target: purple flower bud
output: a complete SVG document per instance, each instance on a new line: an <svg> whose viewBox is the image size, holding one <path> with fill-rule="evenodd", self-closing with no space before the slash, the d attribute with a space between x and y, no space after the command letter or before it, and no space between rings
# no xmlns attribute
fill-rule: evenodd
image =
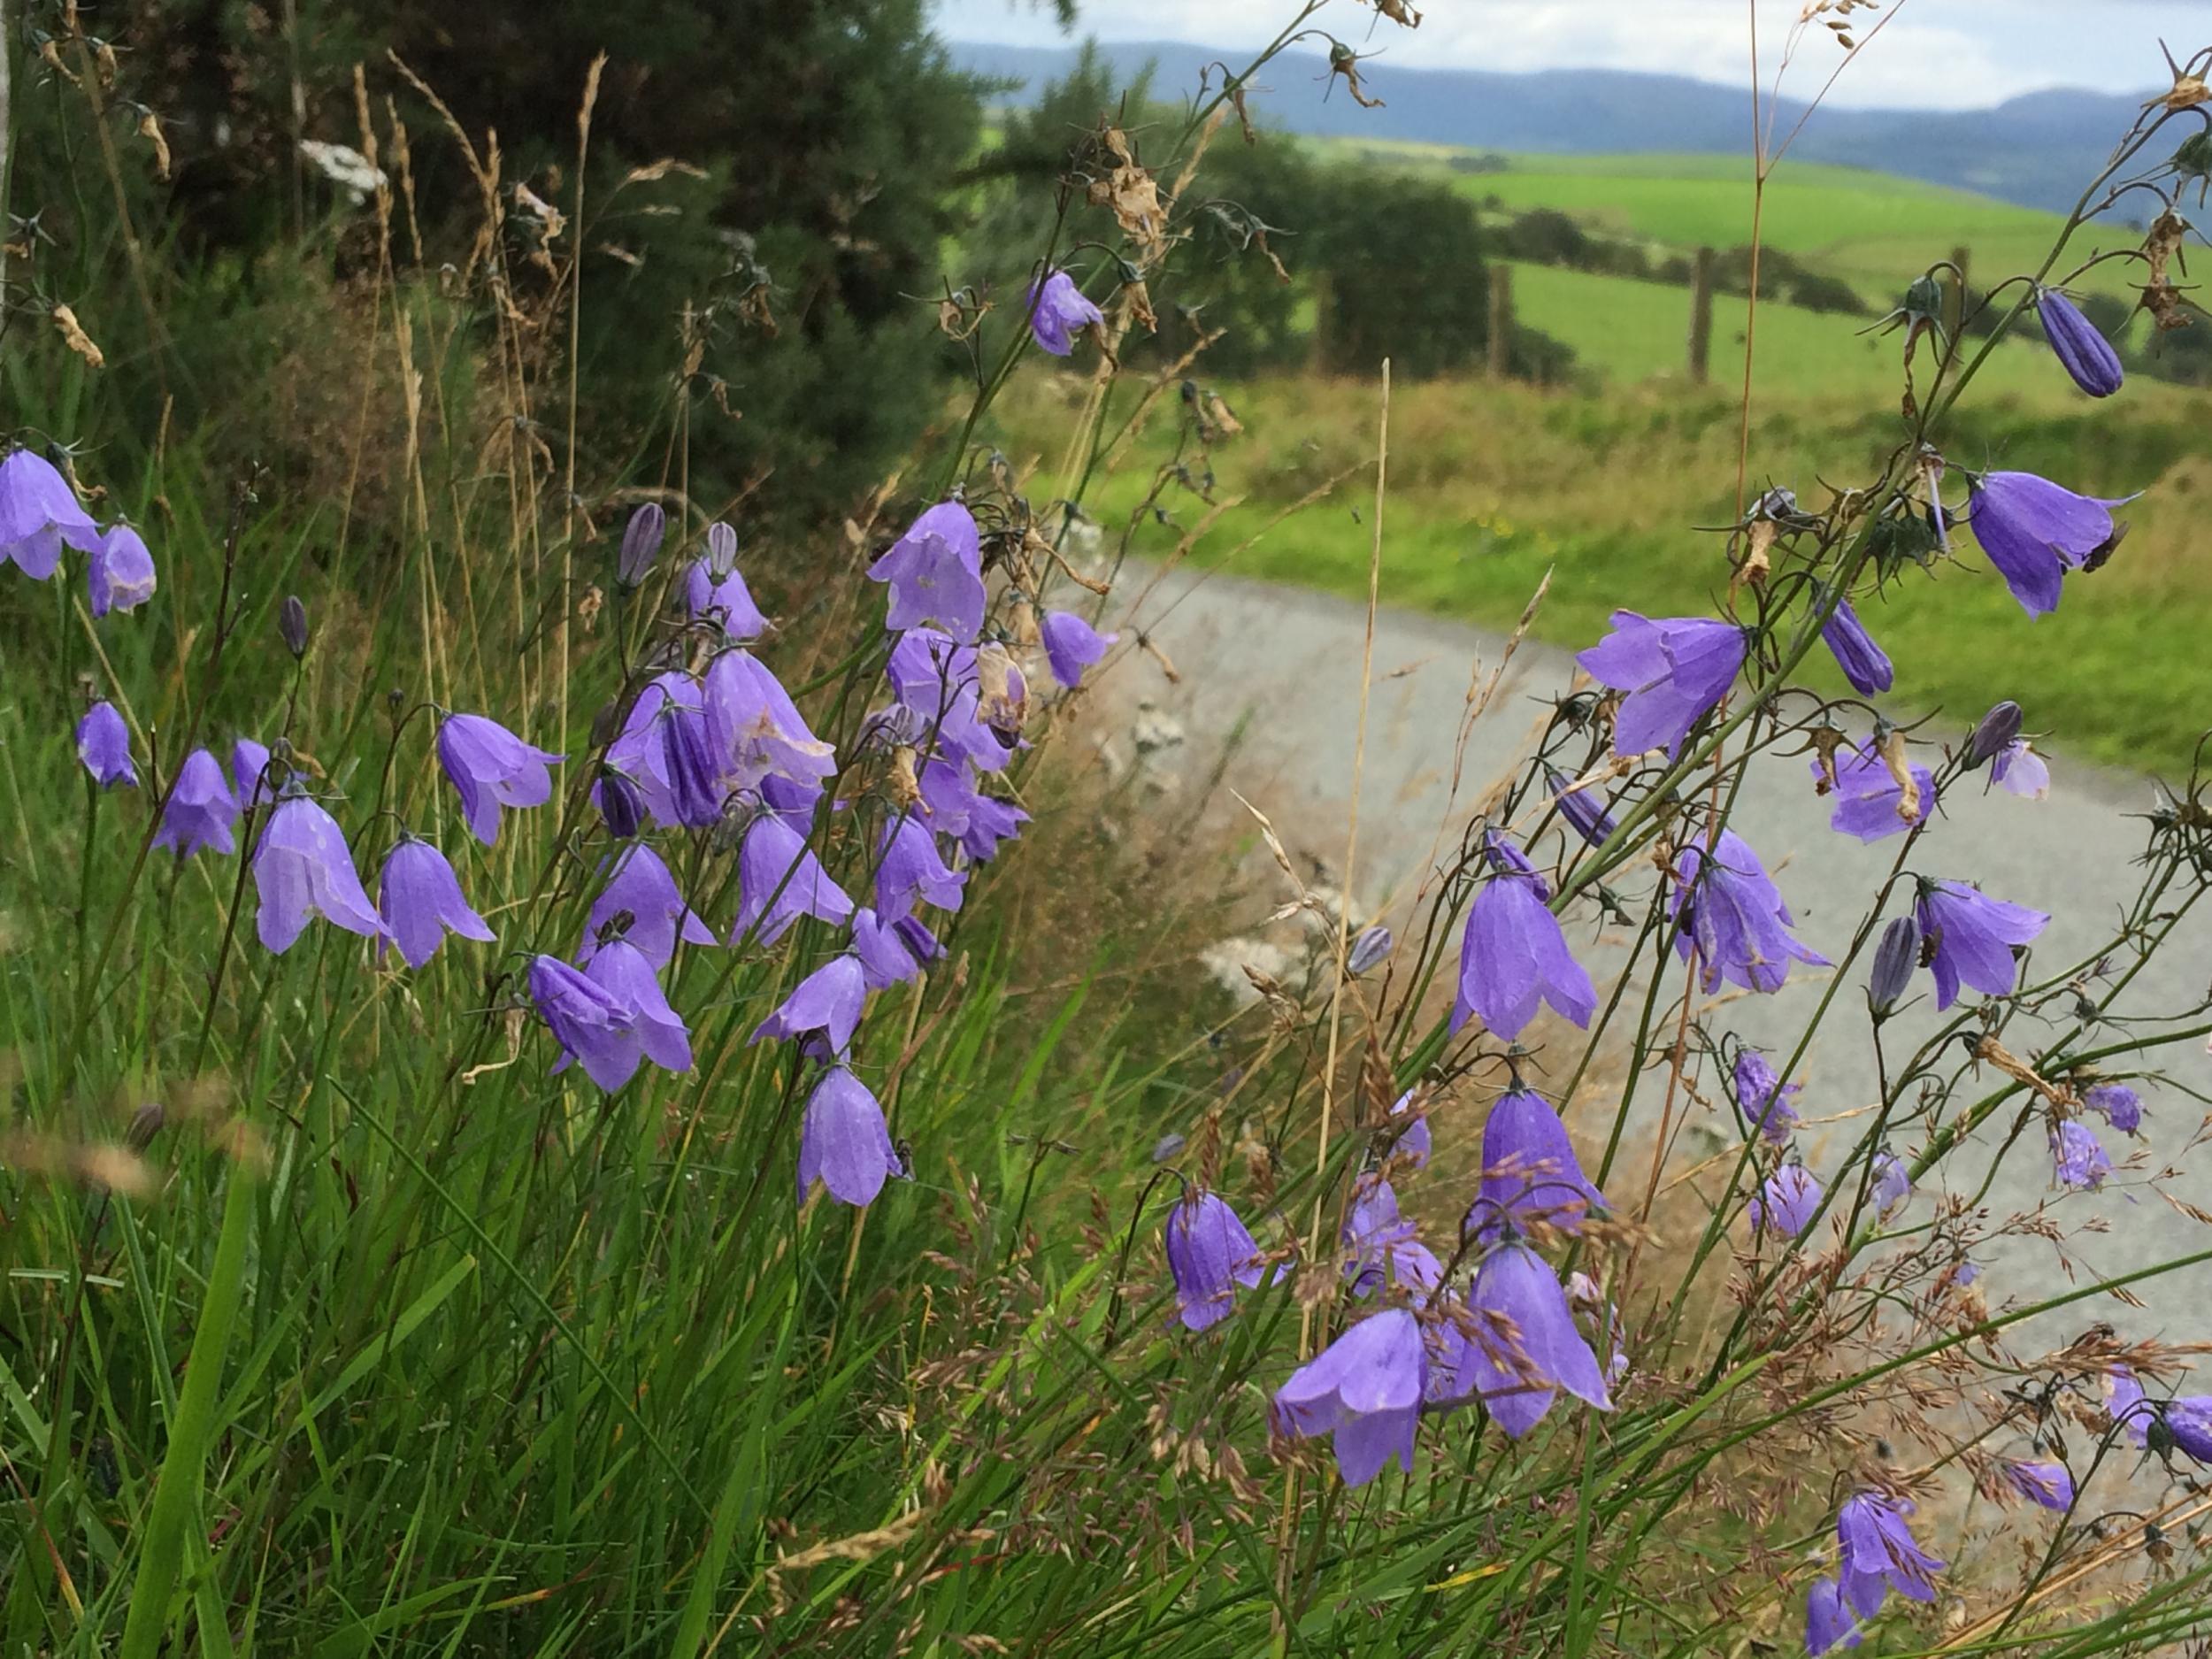
<svg viewBox="0 0 2212 1659"><path fill-rule="evenodd" d="M1195 1190L1174 1205L1164 1229L1165 1251L1183 1325L1193 1333L1206 1330L1232 1313L1235 1286L1257 1287L1264 1272L1258 1246L1230 1205L1217 1194Z"/></svg>
<svg viewBox="0 0 2212 1659"><path fill-rule="evenodd" d="M55 572L64 544L92 556L103 546L100 532L58 469L29 449L17 449L0 463L0 565L12 561L31 579L44 581Z"/></svg>
<svg viewBox="0 0 2212 1659"><path fill-rule="evenodd" d="M445 718L437 731L436 749L442 767L460 797L466 823L473 834L487 847L496 844L503 807L532 808L549 801L552 787L548 766L565 757L531 746L495 722L477 714L453 714Z"/></svg>
<svg viewBox="0 0 2212 1659"><path fill-rule="evenodd" d="M280 639L296 660L305 656L311 636L310 621L303 602L296 595L288 595L280 602L278 617L278 627Z"/></svg>
<svg viewBox="0 0 2212 1659"><path fill-rule="evenodd" d="M756 604L737 564L738 545L735 533L728 525L717 521L707 532L705 555L693 563L686 580L686 604L691 618L714 622L729 639L742 641L754 639L767 630L769 622Z"/></svg>
<svg viewBox="0 0 2212 1659"><path fill-rule="evenodd" d="M329 813L308 795L292 795L278 803L253 854L252 866L259 902L256 926L260 942L273 954L283 954L297 940L310 919L319 915L338 927L380 941L387 936L386 926L364 891L342 831Z"/></svg>
<svg viewBox="0 0 2212 1659"><path fill-rule="evenodd" d="M1394 1308L1373 1314L1348 1328L1325 1350L1294 1373L1273 1397L1273 1416L1284 1432L1310 1437L1333 1432L1339 1471L1347 1486L1362 1486L1394 1459L1409 1473L1412 1467L1416 1429L1429 1379L1429 1361L1420 1326L1410 1310Z"/></svg>
<svg viewBox="0 0 2212 1659"><path fill-rule="evenodd" d="M380 878L378 909L390 940L411 968L420 968L437 953L447 932L480 941L492 941L496 935L482 918L465 900L452 866L436 845L411 835L404 835L388 856Z"/></svg>
<svg viewBox="0 0 2212 1659"><path fill-rule="evenodd" d="M620 935L639 950L657 971L667 967L679 942L711 946L718 942L711 928L687 906L668 866L650 846L639 841L621 849L611 860L612 874L588 912L584 941L577 960L588 965L603 933L626 913L631 918Z"/></svg>
<svg viewBox="0 0 2212 1659"><path fill-rule="evenodd" d="M933 620L961 642L972 644L980 630L987 599L980 572L979 531L966 505L949 500L927 509L888 550L869 567L869 579L888 584L892 592L887 626L901 633Z"/></svg>
<svg viewBox="0 0 2212 1659"><path fill-rule="evenodd" d="M95 782L104 790L120 784L135 787L139 780L130 757L128 731L120 714L106 700L93 703L76 727L75 738L78 756Z"/></svg>
<svg viewBox="0 0 2212 1659"><path fill-rule="evenodd" d="M197 749L188 755L180 766L152 845L172 849L180 860L204 847L226 855L235 851L232 828L239 816L239 809L219 762L206 749Z"/></svg>
<svg viewBox="0 0 2212 1659"><path fill-rule="evenodd" d="M626 841L636 838L642 826L646 806L638 787L623 774L611 767L603 767L594 787L593 798L609 833L617 840Z"/></svg>
<svg viewBox="0 0 2212 1659"><path fill-rule="evenodd" d="M1791 1240L1801 1238L1810 1227L1825 1195L1822 1186L1803 1165L1792 1163L1783 1164L1763 1180L1760 1194L1752 1199L1748 1210L1755 1230L1761 1232L1774 1231Z"/></svg>
<svg viewBox="0 0 2212 1659"><path fill-rule="evenodd" d="M1348 953L1346 964L1347 972L1355 977L1363 974L1387 956L1394 947L1394 936L1388 926L1378 924L1363 930L1352 941Z"/></svg>
<svg viewBox="0 0 2212 1659"><path fill-rule="evenodd" d="M1101 660L1119 634L1099 634L1083 618L1068 611L1047 611L1040 623L1040 633L1052 675L1064 687L1073 688L1079 684L1085 669Z"/></svg>
<svg viewBox="0 0 2212 1659"><path fill-rule="evenodd" d="M662 713L659 722L670 798L677 824L692 828L709 828L719 821L725 799L722 770L716 764L710 744L709 723L703 713L672 705Z"/></svg>
<svg viewBox="0 0 2212 1659"><path fill-rule="evenodd" d="M1860 621L1847 597L1839 599L1835 609L1823 626L1823 638L1848 681L1861 695L1869 696L1889 691L1893 682L1893 665Z"/></svg>
<svg viewBox="0 0 2212 1659"><path fill-rule="evenodd" d="M1922 941L1918 924L1911 915L1893 918L1886 927L1876 950L1867 987L1870 1006L1877 1016L1886 1014L1905 991L1917 965Z"/></svg>
<svg viewBox="0 0 2212 1659"><path fill-rule="evenodd" d="M1971 480L1968 516L1976 537L2019 603L2032 618L2057 609L2064 572L2081 569L2116 534L2110 510L2132 499L2104 500L2083 496L2033 474L1996 471Z"/></svg>
<svg viewBox="0 0 2212 1659"><path fill-rule="evenodd" d="M1062 269L1051 268L1040 281L1032 282L1027 297L1028 319L1033 338L1041 349L1056 357L1068 357L1073 349L1073 334L1086 326L1102 326L1105 319L1099 307L1082 294L1071 275Z"/></svg>
<svg viewBox="0 0 2212 1659"><path fill-rule="evenodd" d="M1547 782L1561 813L1586 842L1594 847L1600 846L1614 833L1617 826L1605 803L1594 787L1572 788L1571 780L1555 771L1547 771Z"/></svg>
<svg viewBox="0 0 2212 1659"><path fill-rule="evenodd" d="M94 618L104 617L111 610L128 612L151 598L157 583L153 557L137 530L120 521L108 529L90 558L88 569L89 608Z"/></svg>
<svg viewBox="0 0 2212 1659"><path fill-rule="evenodd" d="M757 1027L748 1041L757 1042L764 1039L796 1039L818 1031L825 1033L831 1052L841 1057L848 1052L865 1002L868 989L859 958L846 953L830 960L802 981L781 1005Z"/></svg>
<svg viewBox="0 0 2212 1659"><path fill-rule="evenodd" d="M2012 951L2032 941L2048 922L2048 915L1988 897L1971 886L1952 881L1923 882L1915 911L1938 987L1938 1010L1948 1010L1957 998L1962 983L1993 996L2010 995L2017 983L2017 964Z"/></svg>
<svg viewBox="0 0 2212 1659"><path fill-rule="evenodd" d="M2043 288L2037 290L2037 305L2043 329L2055 355L2080 389L2093 397L2104 398L2118 391L2124 383L2124 370L2116 350L2064 293L2055 288Z"/></svg>
<svg viewBox="0 0 2212 1659"><path fill-rule="evenodd" d="M1747 649L1744 630L1732 624L1705 618L1652 619L1625 609L1612 614L1610 636L1578 655L1576 661L1598 682L1627 694L1615 718L1615 750L1621 756L1635 756L1658 748L1677 757L1690 731L1724 698L1740 670Z"/></svg>
<svg viewBox="0 0 2212 1659"><path fill-rule="evenodd" d="M2136 1091L2123 1083L2101 1083L2089 1087L2083 1097L2086 1109L2102 1115L2115 1130L2132 1135L2139 1127L2143 1114L2140 1099Z"/></svg>
<svg viewBox="0 0 2212 1659"><path fill-rule="evenodd" d="M664 511L657 503L648 503L636 509L626 526L618 559L618 582L626 589L639 587L651 572L665 534L666 518Z"/></svg>
<svg viewBox="0 0 2212 1659"><path fill-rule="evenodd" d="M1967 741L1967 764L1970 770L1987 764L2008 748L2017 738L2023 726L2024 714L2018 703L2008 700L1993 705L1977 726Z"/></svg>
<svg viewBox="0 0 2212 1659"><path fill-rule="evenodd" d="M803 1205L818 1180L838 1202L861 1208L874 1201L887 1179L907 1173L889 1135L882 1110L874 1094L841 1064L826 1070L810 1096L803 1120L797 1171L799 1201Z"/></svg>

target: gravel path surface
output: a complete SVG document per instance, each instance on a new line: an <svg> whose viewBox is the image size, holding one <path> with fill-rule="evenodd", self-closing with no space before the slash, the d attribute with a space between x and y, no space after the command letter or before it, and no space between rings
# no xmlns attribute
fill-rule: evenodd
<svg viewBox="0 0 2212 1659"><path fill-rule="evenodd" d="M1176 574L1144 603L1141 620L1183 673L1178 687L1133 652L1108 677L1120 697L1142 690L1187 733L1187 772L1198 772L1240 721L1248 731L1226 780L1271 818L1293 852L1340 865L1355 753L1364 611L1357 603L1261 583ZM1927 875L1977 879L1989 894L2052 913L2042 961L2074 961L2105 936L2135 892L2145 826L2132 818L2154 799L2149 780L2083 769L2059 758L2047 800L1983 793L1980 779L1955 787L1913 862ZM1386 610L1378 619L1355 891L1364 897L1413 891L1448 801L1454 745L1476 662L1486 679L1503 652L1502 637L1431 616ZM2212 1230L2173 1210L2142 1179L2176 1159L2204 1118L2201 1106L2177 1089L2142 1084L2149 1114L2140 1142L2103 1133L2117 1163L2132 1143L2139 1156L2100 1194L2055 1194L2040 1130L2032 1126L1999 1170L1986 1203L2000 1218L2042 1204L2069 1233L2096 1219L2110 1229L2069 1240L2084 1279L2130 1271L2212 1246ZM1839 959L1897 844L1864 845L1831 831L1802 760L1768 758L1747 785L1732 823L1774 871L1808 944ZM1569 653L1525 643L1469 747L1448 849L1484 788L1513 764L1573 669ZM1862 964L1799 1071L1808 1118L1866 1105L1879 1094L1863 1011ZM2131 1336L2212 1337L2212 1263L2137 1286L2145 1310L2100 1295L2050 1317L2060 1339L2102 1317ZM2186 1009L2204 996L2212 968L2212 914L2198 914L2134 984L2117 1012L2144 1015ZM1783 1056L1797 1041L1820 983L1793 972L1783 995L1734 1000L1710 1020ZM1987 1251L1985 1284L1992 1307L2060 1294L2070 1283L2050 1242L2015 1239ZM2177 1082L2212 1090L2212 1057L2193 1042L2170 1046L2158 1061ZM2003 1125L1993 1119L1978 1147L1930 1179L1979 1186ZM1839 1160L1855 1131L1840 1125L1806 1132L1804 1155L1816 1172ZM2212 1210L2212 1147L2200 1147L2173 1192ZM2039 708L2024 623L2020 691L2031 730L2061 724L2063 710ZM1915 1040L1929 1022L1907 1013L1891 1029ZM2016 1022L2013 1047L2035 1048L2037 1026ZM1586 914L1569 936L1583 950L1593 937ZM1978 710L1931 728L1962 732ZM1927 1216L1924 1194L1907 1217Z"/></svg>

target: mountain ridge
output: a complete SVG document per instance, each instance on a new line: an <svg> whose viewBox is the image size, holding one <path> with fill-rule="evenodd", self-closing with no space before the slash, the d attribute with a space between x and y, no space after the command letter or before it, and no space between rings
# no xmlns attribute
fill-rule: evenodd
<svg viewBox="0 0 2212 1659"><path fill-rule="evenodd" d="M1509 152L1586 154L1678 152L1746 154L1754 110L1749 92L1684 77L1621 70L1503 72L1411 67L1381 58L1365 62L1362 80L1382 106L1363 109L1328 81L1326 58L1294 50L1277 58L1249 98L1263 120L1302 135L1415 141ZM1986 109L1963 111L1822 107L1793 143L1791 154L1945 185L2047 211L2068 211L2140 107L2141 98L2080 89L2029 91ZM950 41L947 49L962 67L1033 91L1073 65L1080 49ZM1155 91L1188 90L1209 65L1245 61L1248 55L1175 42L1102 42L1098 49L1125 78L1156 65ZM1766 110L1777 134L1789 133L1807 106L1786 96Z"/></svg>

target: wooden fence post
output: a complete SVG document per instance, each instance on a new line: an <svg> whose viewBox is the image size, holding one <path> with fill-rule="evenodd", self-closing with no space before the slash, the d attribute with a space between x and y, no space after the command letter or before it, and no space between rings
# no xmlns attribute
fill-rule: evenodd
<svg viewBox="0 0 2212 1659"><path fill-rule="evenodd" d="M1688 338L1688 371L1692 382L1701 385L1708 380L1712 326L1714 249L1701 246L1695 253L1692 280L1691 318Z"/></svg>

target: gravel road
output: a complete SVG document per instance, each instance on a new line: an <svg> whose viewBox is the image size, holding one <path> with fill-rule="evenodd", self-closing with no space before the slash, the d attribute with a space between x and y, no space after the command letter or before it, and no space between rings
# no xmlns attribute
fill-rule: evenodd
<svg viewBox="0 0 2212 1659"><path fill-rule="evenodd" d="M1294 852L1340 866L1355 744L1365 610L1356 603L1262 583L1175 574L1144 601L1139 619L1182 672L1176 687L1136 652L1119 657L1107 679L1118 699L1146 695L1187 732L1185 770L1195 773L1241 720L1248 734L1226 780L1272 818ZM1913 861L1924 874L1977 879L1989 894L2052 913L2043 959L2072 961L2095 945L2135 892L2144 826L2130 818L2153 803L2150 781L2069 764L2059 732L2049 797L2037 801L1984 791L1979 779L1954 788ZM1504 650L1502 637L1432 616L1386 610L1378 619L1355 891L1363 896L1411 893L1448 802L1454 741L1477 662L1486 678ZM2201 1107L2177 1087L2143 1085L2149 1113L2135 1165L2095 1193L2055 1194L2040 1133L2032 1129L2000 1169L1987 1203L1999 1217L2043 1204L2069 1233L2098 1217L2110 1231L2072 1238L2067 1247L2086 1279L2144 1268L2212 1245L2212 1231L2173 1210L2143 1179L2177 1158L2204 1118ZM1830 830L1801 759L1770 758L1747 782L1732 824L1773 869L1807 943L1839 959L1897 843L1867 847ZM1569 653L1525 643L1469 746L1449 847L1474 798L1514 762L1573 668ZM1859 967L1799 1073L1808 1118L1863 1107L1878 1096L1861 996ZM2144 1310L2101 1295L2051 1317L2060 1339L2102 1317L2131 1336L2206 1340L2212 1265L2199 1265L2137 1286ZM2204 995L2212 968L2212 917L2196 915L2137 981L2117 1011L2141 1015L2187 1009ZM1794 1045L1819 988L1816 976L1793 973L1783 995L1733 1001L1712 1022L1781 1054ZM2070 1282L2054 1246L2016 1239L1986 1251L1985 1285L1993 1308L2060 1293ZM2157 1059L2176 1084L2212 1090L2212 1057L2193 1042L2170 1046ZM1840 1158L1852 1132L1840 1125L1805 1134L1805 1158L1817 1171ZM2062 710L2039 708L2024 625L2021 701L2032 730L2061 725ZM2170 1190L2212 1210L2212 1145ZM1951 1163L1950 1182L1979 1184L1995 1142ZM2015 1025L2015 1047L2036 1047L2035 1026ZM1971 723L1977 710L1930 728L1948 734ZM1892 1029L1910 1037L1928 1022L1906 1015ZM1592 940L1587 918L1569 933L1580 950ZM2130 1143L2106 1133L2116 1163Z"/></svg>

